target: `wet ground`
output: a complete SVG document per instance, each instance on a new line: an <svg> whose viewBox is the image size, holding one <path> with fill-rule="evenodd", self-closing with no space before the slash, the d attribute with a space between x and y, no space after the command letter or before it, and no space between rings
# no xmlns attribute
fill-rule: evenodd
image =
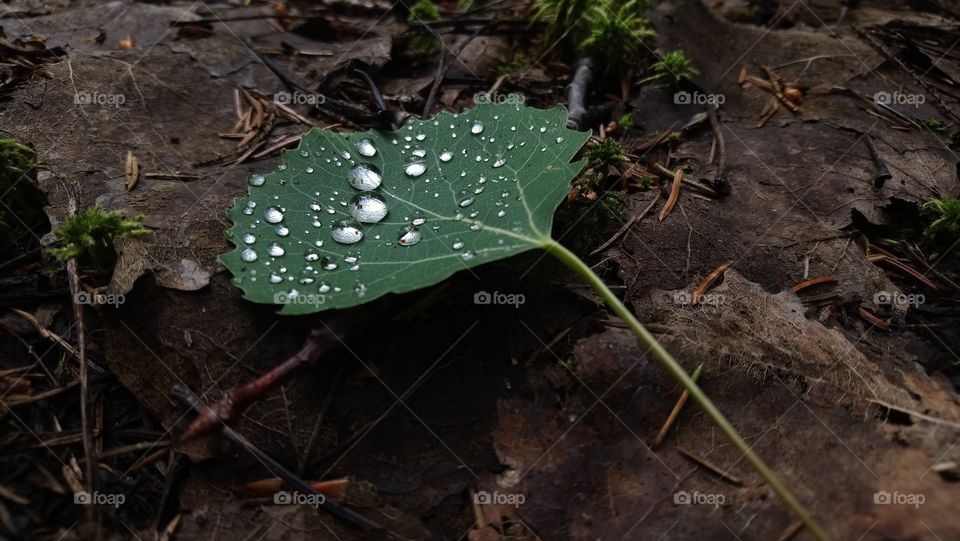
<svg viewBox="0 0 960 541"><path fill-rule="evenodd" d="M52 375L35 381L27 397L53 390L55 395L6 406L0 452L0 529L10 539L91 539L99 528L107 538L236 539L370 539L308 506L275 506L268 496L243 497L234 488L268 476L259 462L215 439L183 448L168 445L190 415L169 393L180 382L207 400L269 369L299 349L311 327L335 322L344 342L336 352L248 411L233 428L307 480L350 479L343 503L413 539L809 539L775 496L695 406L688 405L661 446L652 444L680 393L581 280L541 253L530 253L466 272L427 290L387 298L346 313L288 318L243 300L215 257L228 249L226 208L246 190L247 175L271 170L280 162L276 152L253 156L309 125L283 116L266 122L262 139L245 145L226 137L237 124L235 90L242 87L273 95L285 86L251 48L339 106L296 108L311 125L355 129L378 125L368 87L351 70L361 66L371 73L392 109L419 114L436 77L438 54L410 53L411 30L387 3L290 5L290 19L277 20L273 6L196 2L12 2L0 10L5 45L42 35L46 49L63 48L27 76L14 70L0 100L0 128L36 147L52 225L64 222L70 201L143 215L154 235L121 243L117 268L103 280L125 303L89 312L88 333L103 490L126 495L126 504L93 520L70 497L82 467L75 360L8 310L25 309L59 335L72 336L70 300L33 266L15 271L24 294L5 300L3 369L29 365L39 356ZM960 447L958 264L955 245L929 251L919 263L896 251L937 288L877 260L881 239L917 240L922 201L960 192L956 146L928 120L955 127L960 77L956 8L944 2L861 1L854 8L820 1L770 4L668 2L650 11L657 53L682 48L699 72L693 81L704 96L722 96L718 127L725 144L727 196L711 199L686 188L669 218L656 219L670 184L627 192L624 219L595 231L562 219L553 235L566 244L597 247L635 217L630 229L588 260L689 371L703 363L702 386L759 454L773 467L836 539L960 539L957 513ZM705 106L677 101L671 91L646 85L591 98L633 117L637 130L619 138L635 166L649 172L656 162L686 166L693 178L713 178L709 157L716 132L706 123L686 133L676 145L645 148L650 138L683 125ZM450 67L438 88L435 108L458 110L496 83L498 68L531 38L504 25L481 32L467 23L439 27ZM500 82L497 92L522 92L530 106L563 103L572 60L535 63ZM782 109L759 126L769 93L740 85L741 69L760 77L766 65L804 91L799 112ZM710 291L716 302L694 305L678 302L724 261L733 265ZM479 291L524 294L522 306L475 305ZM124 188L124 158L134 151L145 174L134 190ZM877 189L867 134L893 177ZM917 307L882 305L883 293L923 295ZM795 284L820 276L836 280L794 293ZM509 6L473 16L511 18ZM889 108L875 106L877 92L890 95ZM860 315L861 309L882 318L879 326ZM662 189L655 211L641 216Z"/></svg>

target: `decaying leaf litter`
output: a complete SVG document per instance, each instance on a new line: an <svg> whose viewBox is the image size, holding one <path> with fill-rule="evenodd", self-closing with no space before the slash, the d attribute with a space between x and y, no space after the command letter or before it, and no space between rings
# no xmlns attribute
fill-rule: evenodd
<svg viewBox="0 0 960 541"><path fill-rule="evenodd" d="M881 244L916 221L916 203L958 192L950 141L922 120L952 121L949 107L892 108L921 126L858 98L915 84L915 77L871 42L890 36L890 20L908 18L912 29L949 28L950 13L904 13L882 6L839 13L828 7L783 6L768 17L731 6L713 13L689 3L661 6L649 14L659 36L648 44L660 52L682 49L700 73L693 79L701 92L725 95L717 123L726 150L718 157L710 119L682 130L702 108L674 104L673 89L646 84L629 93L628 113L637 126L624 136L607 129L622 111L610 112L594 133L621 138L631 167L624 218L584 241L592 252L634 216L644 215L592 260L690 371L703 361L705 388L837 538L949 538L954 530L949 511L956 420L951 347L956 341L949 255L930 272L905 247ZM357 536L351 528L309 508L272 505L268 498L239 501L228 489L265 477L260 464L241 454L200 463L181 479L182 465L162 445L115 455L109 451L158 440L186 411L168 395L174 383L186 383L206 401L268 369L300 348L312 324L244 304L215 261L227 249L225 208L246 189L247 176L276 168L276 156L234 168L237 140L221 137L237 124L237 87L271 96L285 87L234 35L254 37L291 76L366 113L350 119L302 104L295 110L322 126L371 127L377 108L364 81L350 71L357 66L373 74L387 103L418 114L437 73L436 54L417 63L404 56L404 16L385 17L370 35L362 33L390 6L288 26L263 20L263 7L200 9L116 3L101 11L79 7L5 19L6 36L47 35L47 48L67 46L66 57L15 87L5 107L5 130L36 147L53 225L63 223L71 200L143 215L154 236L121 240L111 291L127 294L121 308L103 307L91 340L92 386L105 422L99 446L120 487L139 471L129 502L103 524L150 533L156 516L180 538L233 530L277 536ZM521 256L455 277L436 288L355 312L376 334L345 337L349 346L246 412L233 426L267 453L311 481L351 477L347 503L413 538L501 535L571 538L721 537L776 538L794 529L790 517L689 404L657 453L647 452L680 392L644 359L586 288L548 263ZM41 461L2 481L16 495L56 479L66 495L37 501L48 517L68 500L71 480L58 458L83 477L79 420L59 409L79 400L71 386L50 397L9 410L17 445L36 448ZM438 108L459 110L497 82L497 67L513 58L516 33L481 31L472 23L445 35L453 51L471 36L439 87ZM503 80L498 91L522 93L529 104L546 108L562 100L569 74L549 64ZM739 68L767 79L763 65L803 89L799 114L782 108L756 129L769 92L738 86ZM645 208L674 178L658 182L656 165L685 172L677 204L661 223ZM64 300L48 294L41 306L25 305L41 324L72 341L70 310L55 312ZM723 306L677 304L727 259L735 262L708 291ZM877 293L894 289L926 294L928 304L892 312L875 303ZM717 200L693 188L721 159L728 196ZM521 308L471 304L480 289L527 295ZM471 490L527 495L521 506L472 506ZM77 107L75 91L126 96L121 107ZM926 495L923 506L875 505L873 496L879 491ZM876 192L874 160L861 135L867 131L893 177ZM66 356L63 379L35 382L31 394L72 385L76 363ZM723 506L678 505L674 494L724 494ZM341 43L323 35L330 27L359 42L346 65L338 65ZM305 127L289 120L265 137L273 144L302 133ZM139 160L141 180L126 192L127 151ZM574 243L586 228L559 220L557 238ZM799 291L801 303L782 292L820 276L837 279ZM167 477L181 480L178 507L162 496ZM34 327L15 316L4 322L30 340ZM45 451L12 415L17 413L54 451ZM888 323L890 333L870 327L861 310ZM901 267L931 278L939 289L929 289ZM731 469L729 477L713 475L706 463ZM304 52L294 60L282 54L287 43ZM121 51L118 41L132 35L137 48ZM210 456L213 448L190 447L191 456ZM496 330L474 322L496 317ZM950 54L937 67L950 75Z"/></svg>

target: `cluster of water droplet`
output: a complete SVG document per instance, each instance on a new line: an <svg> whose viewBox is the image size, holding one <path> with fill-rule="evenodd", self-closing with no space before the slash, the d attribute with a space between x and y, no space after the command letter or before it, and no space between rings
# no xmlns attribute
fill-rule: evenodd
<svg viewBox="0 0 960 541"><path fill-rule="evenodd" d="M341 167L347 164L346 179L353 194L341 195L340 190L334 190L329 204L323 201L310 202L309 210L313 212L312 225L317 229L325 227L321 217L325 213L331 215L330 238L338 244L351 245L361 242L365 236L364 227L382 222L389 213L388 202L380 192L385 177L371 161L379 153L375 144L370 138L362 138L347 150L337 150L326 157L326 162ZM320 271L328 272L343 268L357 271L360 267L360 251L349 252L339 261L332 255L322 255L323 240L317 240L302 253L307 265L297 277L275 260L289 254L290 246L284 247L284 238L290 236L290 229L284 222L286 209L276 203L260 211L255 201L249 200L241 210L244 215L259 214L264 222L273 228L278 238L265 247L255 249L259 237L249 231L240 236L242 262L253 263L264 254L272 258L262 263L271 269L268 279L271 284L280 284L286 281L307 285L314 284L320 294L337 293L341 289L319 280ZM516 176L497 171L489 180L482 174L476 182L469 182L455 194L454 220L465 221L469 218L471 231L483 229L483 224L476 220L480 213L467 210L490 185L499 196L494 202L497 218L505 218L511 195L519 196L501 183L516 182ZM427 152L417 144L427 139L425 134L415 132L416 125L406 127L407 133L390 142L394 145L402 145L407 158L399 167L407 178L414 180L423 178L421 186L438 199L440 193L431 181L439 181L443 176L431 177L428 173ZM512 142L502 147L502 153L474 156L465 148L456 151L443 148L436 153L440 168L461 156L468 162L487 163L497 170L507 163L506 154L527 143L521 139L516 145ZM394 236L397 246L410 247L422 241L426 219L419 211L403 218L404 224ZM494 143L495 137L485 133L483 121L460 119L465 122L471 136L485 143ZM460 238L454 238L449 246L465 260L473 259L475 255ZM249 177L249 184L254 187L264 186L268 180L264 175L256 174ZM358 281L353 293L363 296L368 288ZM457 139L459 126L450 122L450 138ZM348 216L336 217L338 200ZM511 230L518 234L523 231L522 224L516 222ZM294 288L287 292L290 299L302 294ZM307 164L302 171L311 175L315 169ZM256 281L256 270L249 271L250 281ZM299 152L305 158L311 155L305 148ZM459 176L464 178L468 173L461 168ZM262 222L256 218L251 230ZM546 132L547 127L538 127L541 134ZM563 137L556 137L556 143L563 143ZM516 133L518 126L511 126L509 130ZM436 232L440 223L430 225ZM440 122L434 119L433 126L440 127ZM283 171L288 167L284 164L277 169ZM278 179L280 185L286 184L286 180ZM380 240L381 235L373 235L373 239ZM529 131L538 129L530 124ZM277 264L280 268L272 268L271 263Z"/></svg>

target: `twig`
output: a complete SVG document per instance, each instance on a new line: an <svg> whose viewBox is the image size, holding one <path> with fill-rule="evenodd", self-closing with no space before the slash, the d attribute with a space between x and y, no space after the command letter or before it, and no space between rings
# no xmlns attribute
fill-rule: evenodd
<svg viewBox="0 0 960 541"><path fill-rule="evenodd" d="M614 242L636 222L642 220L653 207L659 199L661 195L658 190L654 198L646 208L639 214L635 215L628 220L613 236L589 254L591 256L595 255L609 247Z"/></svg>
<svg viewBox="0 0 960 541"><path fill-rule="evenodd" d="M386 120L392 131L396 131L398 128L395 120L390 113L390 112L378 87L369 75L365 71L358 69L353 70L364 79L370 89L374 101L378 108L378 115L382 120Z"/></svg>
<svg viewBox="0 0 960 541"><path fill-rule="evenodd" d="M86 353L85 330L83 307L84 305L77 301L80 288L76 259L72 258L67 261L67 271L75 322L77 341L77 350L79 358L80 402L81 423L83 435L83 443L86 466L86 487L88 492L93 493L97 487L97 458L94 448L89 416L89 395L88 366Z"/></svg>
<svg viewBox="0 0 960 541"><path fill-rule="evenodd" d="M594 63L592 57L584 57L577 61L574 67L574 76L567 89L568 95L568 112L567 127L576 130L580 130L587 125L587 118L588 114L585 105L585 99L593 79L593 73Z"/></svg>
<svg viewBox="0 0 960 541"><path fill-rule="evenodd" d="M715 107L708 107L708 113L712 129L714 133L718 155L719 153L717 168L712 185L716 188L724 184L725 182L724 176L726 160L725 143L718 116Z"/></svg>
<svg viewBox="0 0 960 541"><path fill-rule="evenodd" d="M204 406L198 411L198 415L181 436L181 441L186 441L212 433L222 425L235 419L250 405L266 393L277 387L293 374L311 365L339 343L331 338L330 331L324 327L312 330L303 347L291 357L256 379L245 384L230 389L220 401L212 405Z"/></svg>
<svg viewBox="0 0 960 541"><path fill-rule="evenodd" d="M274 475L280 478L292 488L304 494L323 495L257 447L242 435L226 425L221 423L219 427L223 437L236 446L242 448L255 458ZM319 503L317 507L367 532L381 532L391 541L408 541L406 538L396 533L352 510L342 506L324 497ZM203 414L208 409L191 390L182 385L178 384L173 387L172 393L175 397L199 414Z"/></svg>
<svg viewBox="0 0 960 541"><path fill-rule="evenodd" d="M38 320L31 314L19 309L11 310L20 317L32 324L40 335L42 337L52 341L65 351L75 358L79 358L77 351L68 342L58 335L48 329Z"/></svg>
<svg viewBox="0 0 960 541"><path fill-rule="evenodd" d="M421 115L422 118L426 118L435 100L437 92L441 83L447 72L445 64L446 56L446 48L444 47L441 51L439 58L436 74L423 108Z"/></svg>
<svg viewBox="0 0 960 541"><path fill-rule="evenodd" d="M656 449L663 442L666 437L668 432L675 422L689 397L688 391L684 389L673 408L657 436L651 448ZM691 375L691 379L695 382L699 379L704 365L701 363Z"/></svg>

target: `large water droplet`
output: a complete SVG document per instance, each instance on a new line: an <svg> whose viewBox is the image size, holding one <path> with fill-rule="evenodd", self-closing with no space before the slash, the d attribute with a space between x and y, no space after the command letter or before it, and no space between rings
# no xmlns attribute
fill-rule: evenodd
<svg viewBox="0 0 960 541"><path fill-rule="evenodd" d="M377 194L364 192L356 195L351 202L349 208L349 212L353 218L362 223L376 223L382 220L388 214L388 209L386 204L382 197Z"/></svg>
<svg viewBox="0 0 960 541"><path fill-rule="evenodd" d="M268 254L273 257L279 257L284 255L285 251L283 247L278 244L274 243L268 249Z"/></svg>
<svg viewBox="0 0 960 541"><path fill-rule="evenodd" d="M266 179L264 175L260 174L256 174L251 176L248 183L252 186L260 186L264 184Z"/></svg>
<svg viewBox="0 0 960 541"><path fill-rule="evenodd" d="M320 262L321 268L327 271L332 271L337 269L338 265L332 258L328 256L324 256Z"/></svg>
<svg viewBox="0 0 960 541"><path fill-rule="evenodd" d="M498 156L496 160L493 165L494 168L498 168L504 165L506 160L502 157Z"/></svg>
<svg viewBox="0 0 960 541"><path fill-rule="evenodd" d="M464 247L464 243L459 239L455 239L452 245L453 250L458 250L463 248Z"/></svg>
<svg viewBox="0 0 960 541"><path fill-rule="evenodd" d="M373 143L370 139L365 138L357 142L356 147L358 153L363 156L367 157L371 157L375 155L377 151Z"/></svg>
<svg viewBox="0 0 960 541"><path fill-rule="evenodd" d="M246 233L243 237L243 242L246 244L253 244L256 240L256 236L250 233Z"/></svg>
<svg viewBox="0 0 960 541"><path fill-rule="evenodd" d="M460 207L466 207L472 204L475 200L475 198L471 196L461 200L458 203Z"/></svg>
<svg viewBox="0 0 960 541"><path fill-rule="evenodd" d="M349 170L347 176L347 180L350 185L359 190L367 191L375 189L381 185L382 181L382 177L374 165L358 164Z"/></svg>
<svg viewBox="0 0 960 541"><path fill-rule="evenodd" d="M414 177L418 177L425 173L427 169L425 163L421 160L416 160L411 162L406 166L404 171L407 176Z"/></svg>
<svg viewBox="0 0 960 541"><path fill-rule="evenodd" d="M325 294L331 291L331 287L328 283L324 282L320 282L318 286L318 292L322 294Z"/></svg>
<svg viewBox="0 0 960 541"><path fill-rule="evenodd" d="M453 154L451 151L444 149L439 156L440 161L444 162L448 162L449 161L453 158Z"/></svg>
<svg viewBox="0 0 960 541"><path fill-rule="evenodd" d="M363 297L366 293L367 287L365 284L358 282L355 287L354 291L358 297Z"/></svg>
<svg viewBox="0 0 960 541"><path fill-rule="evenodd" d="M282 282L283 280L282 276L275 274L271 274L270 279L269 278L270 283L275 284Z"/></svg>
<svg viewBox="0 0 960 541"><path fill-rule="evenodd" d="M278 209L274 207L266 209L264 216L265 220L269 223L274 224L278 223L282 221L284 217L282 212Z"/></svg>
<svg viewBox="0 0 960 541"><path fill-rule="evenodd" d="M331 236L335 242L346 244L353 244L360 241L363 237L363 233L362 226L357 222L353 220L340 220L334 224L331 230Z"/></svg>
<svg viewBox="0 0 960 541"><path fill-rule="evenodd" d="M422 232L416 226L406 226L400 233L398 240L398 244L402 246L410 246L418 243L422 238Z"/></svg>
<svg viewBox="0 0 960 541"><path fill-rule="evenodd" d="M470 130L472 134L476 135L482 133L484 129L482 122L478 121L472 125Z"/></svg>
<svg viewBox="0 0 960 541"><path fill-rule="evenodd" d="M469 260L474 259L475 255L472 251L466 251L461 254L462 259L465 260Z"/></svg>
<svg viewBox="0 0 960 541"><path fill-rule="evenodd" d="M285 237L289 234L289 230L285 225L281 224L276 227L276 234L281 237Z"/></svg>
<svg viewBox="0 0 960 541"><path fill-rule="evenodd" d="M250 263L256 261L258 256L256 252L252 248L247 248L241 253L241 257L242 261Z"/></svg>

